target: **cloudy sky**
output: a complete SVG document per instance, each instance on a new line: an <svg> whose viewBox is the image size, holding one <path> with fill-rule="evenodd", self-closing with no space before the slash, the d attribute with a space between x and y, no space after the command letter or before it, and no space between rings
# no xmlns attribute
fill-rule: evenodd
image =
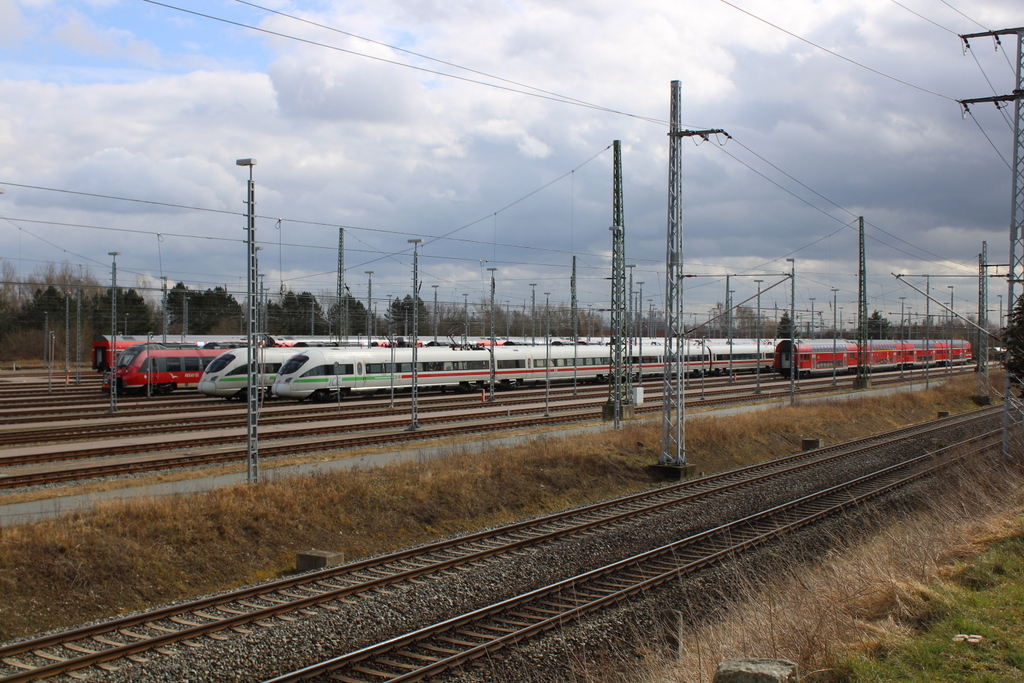
<svg viewBox="0 0 1024 683"><path fill-rule="evenodd" d="M0 0L0 188L0 253L24 277L46 264L66 262L109 279L110 251L118 251L119 282L146 286L164 276L192 287L245 291L244 204L247 171L234 160L254 157L261 268L267 287L334 293L339 227L346 228L346 281L355 297L365 298L370 270L375 300L411 289L411 239L422 239L420 269L425 300L478 302L489 294L488 268L497 268L497 300L523 307L535 282L538 301L569 302L571 258L577 256L580 306L608 306L612 215L612 140L622 140L627 261L648 305L661 306L664 283L670 81L681 80L683 125L693 129L723 128L731 137L683 145L683 211L688 322L701 319L724 298L728 273L738 302L775 283L796 259L798 312L814 308L831 324L833 287L848 326L856 311L857 216L866 218L870 306L897 320L902 296L914 312L923 312L925 299L889 273L927 274L944 302L952 286L958 311L977 311L977 257L986 239L991 263L1007 262L1013 112L975 104L966 118L956 100L1012 92L1017 38L975 39L966 55L958 34L1023 26L1020 0L642 0L638 2L499 0L264 0L261 5L225 0ZM788 308L788 283L764 294L764 308ZM994 279L990 293L993 318L1006 284Z"/></svg>

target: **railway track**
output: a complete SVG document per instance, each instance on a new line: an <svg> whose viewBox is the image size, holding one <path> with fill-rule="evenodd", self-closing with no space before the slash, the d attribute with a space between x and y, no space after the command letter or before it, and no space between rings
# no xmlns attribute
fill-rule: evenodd
<svg viewBox="0 0 1024 683"><path fill-rule="evenodd" d="M600 419L604 398L578 399L557 405L545 416L536 403L520 406L486 406L456 414L442 407L433 415L423 409L419 419L420 429L409 432L404 417L387 410L369 418L352 421L338 421L337 415L321 414L321 426L311 427L306 417L283 421L284 427L269 437L265 433L260 445L261 457L268 458L443 438ZM243 432L204 432L201 446L186 438L176 440L154 436L152 440L115 443L73 449L57 446L44 449L28 449L21 453L0 454L0 490L81 481L102 477L123 476L177 468L215 465L243 461L247 456ZM755 400L747 393L701 400L701 408ZM660 413L660 394L651 396L652 401L634 408L638 415ZM828 392L836 389L827 383L814 387L804 387L801 393ZM780 395L762 394L759 400L777 400ZM40 468L41 463L65 462L59 466ZM287 425L298 422L304 426L287 431ZM886 381L898 382L898 377ZM162 454L146 456L141 453Z"/></svg>
<svg viewBox="0 0 1024 683"><path fill-rule="evenodd" d="M406 683L437 675L568 624L724 560L735 557L921 479L948 466L963 456L930 453L701 533L627 559L371 646L269 679L264 683L291 683L322 678L345 683ZM998 432L990 433L989 443L957 444L956 448L975 445L974 455L994 446ZM937 455L947 456L935 463Z"/></svg>
<svg viewBox="0 0 1024 683"><path fill-rule="evenodd" d="M79 629L0 647L0 683L39 679L129 657L176 642L192 642L204 637L220 640L247 633L253 624L299 619L313 609L334 610L344 607L346 600L401 582L412 582L512 556L557 539L592 534L632 520L655 518L669 509L709 503L717 497L763 485L766 481L802 475L807 479L820 480L816 472L863 462L867 454L889 448L893 442L910 438L928 440L963 427L979 428L985 421L994 422L997 410L989 408L844 444L803 453L576 509L317 572L285 579ZM578 595L589 594L588 605L625 590L621 576L644 581L698 568L737 548L721 546L721 540L710 540L716 554L694 555L694 538L645 557L622 560L611 574L608 567L526 596L542 603L519 602L499 606L513 623L496 622L494 608L482 611L483 622L460 619L443 626L496 636L487 640L456 632L455 639L465 641L455 662L419 638L403 637L400 650L415 645L422 657L399 656L401 672L450 660L448 665L474 658L485 643L501 647L522 638L501 640L501 635L523 631L522 637L545 630L543 601L582 581L598 581ZM778 529L779 519L793 515L790 505L785 512L776 509L699 535L701 539L720 539L742 533L752 544L751 530ZM370 655L390 660L395 656L395 640L384 650L360 650L346 661L332 660L316 670L306 669L279 680L297 680L348 665L365 668ZM843 505L860 499L859 482L817 493L816 501L838 496ZM585 603L555 598L566 618L575 618L590 610L574 611ZM936 457L928 452L898 466L904 469ZM353 678L350 671L335 680L374 681L391 678ZM394 672L394 665L379 661L370 669ZM998 431L975 438L982 441L998 442ZM592 588L603 583L618 587L615 593ZM667 565L668 557L686 558L686 563ZM804 497L793 504L805 507L812 498ZM534 615L528 618L508 613L508 609ZM661 568L653 576L650 567Z"/></svg>
<svg viewBox="0 0 1024 683"><path fill-rule="evenodd" d="M143 414L119 415L102 414L91 419L65 414L58 419L45 422L21 422L15 427L0 419L0 448L47 443L62 443L145 434L150 436L203 430L236 428L245 425L244 407L219 402L211 406L203 406L201 413L190 407L155 408ZM307 404L276 402L264 405L259 418L261 425L305 424L322 421L335 421L341 419L338 408L331 404ZM344 403L344 419L387 418L409 410L409 398L395 401L395 409L380 406L379 402ZM444 412L469 407L480 407L480 401L474 398L421 397L418 406L418 413ZM543 392L530 391L502 393L499 404L505 408L534 404L543 399ZM576 394L566 391L552 392L552 400L557 403L590 399L605 400L607 388L589 388ZM706 392L711 399L739 394L746 396L746 390L732 386L719 386ZM653 397L660 399L660 384L651 383L647 388Z"/></svg>

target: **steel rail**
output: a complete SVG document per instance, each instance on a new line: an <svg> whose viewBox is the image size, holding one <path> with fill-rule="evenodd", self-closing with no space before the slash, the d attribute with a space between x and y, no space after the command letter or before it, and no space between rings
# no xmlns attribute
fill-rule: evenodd
<svg viewBox="0 0 1024 683"><path fill-rule="evenodd" d="M94 626L14 644L0 649L0 658L26 652L45 652L40 657L46 657L45 649L73 641L79 641L176 616L188 615L221 605L297 588L314 594L303 597L289 595L286 603L277 598L271 607L231 616L220 615L209 623L162 635L154 639L127 644L23 674L21 678L0 678L0 681L31 680L30 675L41 677L144 651L177 640L187 639L256 621L392 583L439 571L569 535L580 533L673 506L679 505L810 467L819 467L837 459L855 457L867 450L885 447L896 434L890 434L888 439L869 437L857 442L876 441L872 445L841 453L828 454L825 449L805 452L653 491L645 492L500 528L407 550L302 577L292 577L256 587L121 619ZM425 562L423 555L476 545L482 542L493 544L482 550L478 547L457 551L461 555L423 564L412 569L402 566L389 577L330 588L324 582L337 577L369 571L381 574L381 567L417 558L416 565ZM574 519L583 519L572 526L545 531L543 527ZM953 426L954 420L941 425L928 425L923 434ZM975 419L983 419L985 411L976 411ZM498 541L493 539L512 535L512 540ZM306 587L311 581L317 584L312 590ZM202 612L203 619L212 619L211 615ZM523 533L530 534L525 538L513 538ZM139 634L130 633L129 637L140 638ZM19 662L11 666L29 666ZM616 513L614 508L627 508Z"/></svg>
<svg viewBox="0 0 1024 683"><path fill-rule="evenodd" d="M988 441L970 455L995 447L1000 431L987 433L726 524L658 548L473 612L264 681L268 683L292 683L324 675L345 683L409 683L438 674L554 628L562 627L588 614L605 609L635 595L761 545L932 474L967 456L954 454L926 467L925 462L979 441ZM898 476L901 471L920 465L918 470L906 476ZM429 641L440 638L442 647L430 646ZM417 646L426 652L413 652Z"/></svg>

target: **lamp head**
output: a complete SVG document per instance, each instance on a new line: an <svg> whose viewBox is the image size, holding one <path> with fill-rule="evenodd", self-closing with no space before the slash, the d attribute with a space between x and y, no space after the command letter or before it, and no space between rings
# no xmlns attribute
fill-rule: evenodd
<svg viewBox="0 0 1024 683"><path fill-rule="evenodd" d="M240 159L236 160L236 166L254 166L257 164L257 160L253 158L247 158L245 159Z"/></svg>

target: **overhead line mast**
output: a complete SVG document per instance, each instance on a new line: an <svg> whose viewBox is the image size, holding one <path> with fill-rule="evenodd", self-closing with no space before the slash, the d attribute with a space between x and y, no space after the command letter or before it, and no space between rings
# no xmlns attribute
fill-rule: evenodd
<svg viewBox="0 0 1024 683"><path fill-rule="evenodd" d="M969 104L990 102L998 105L1004 102L1014 102L1014 117L1013 121L1014 143L1012 174L1009 265L1007 284L1009 310L1013 312L1015 304L1015 284L1020 280L1024 266L1024 238L1021 234L1021 228L1024 223L1024 127L1022 101L1024 97L1024 27L961 35L966 50L970 49L969 39L981 37L993 37L998 44L1000 35L1016 35L1018 39L1015 80L1015 87L1011 95L959 100L965 112L969 112ZM1012 424L1020 424L1023 407L1020 399L1013 396L1011 390L1013 379L1009 370L1011 358L1010 346L1007 345L1005 359L1004 401L1002 450L1003 456L1009 456L1009 430Z"/></svg>
<svg viewBox="0 0 1024 683"><path fill-rule="evenodd" d="M681 191L681 143L683 137L699 136L706 140L713 134L729 135L720 129L694 131L681 129L681 82L675 79L671 84L669 149L668 209L666 251L666 317L664 347L662 437L659 465L684 468L687 464L685 450L685 410L684 399L685 345L682 316L683 306L683 241Z"/></svg>

